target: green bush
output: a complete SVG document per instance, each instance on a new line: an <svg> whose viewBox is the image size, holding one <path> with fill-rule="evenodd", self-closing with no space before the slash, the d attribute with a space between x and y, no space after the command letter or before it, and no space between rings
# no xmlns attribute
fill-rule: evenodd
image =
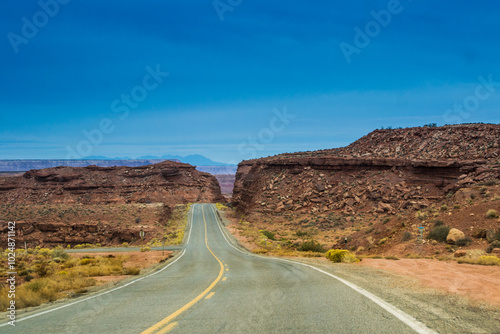
<svg viewBox="0 0 500 334"><path fill-rule="evenodd" d="M500 241L496 240L492 242L488 247L486 251L487 253L491 253L494 248L500 248Z"/></svg>
<svg viewBox="0 0 500 334"><path fill-rule="evenodd" d="M472 242L472 240L470 238L466 237L465 238L457 240L455 243L455 245L462 247L463 246L467 246L471 244Z"/></svg>
<svg viewBox="0 0 500 334"><path fill-rule="evenodd" d="M306 231L297 230L296 232L296 236L298 237L307 236L308 234L308 232Z"/></svg>
<svg viewBox="0 0 500 334"><path fill-rule="evenodd" d="M445 223L441 220L438 219L434 220L434 227L439 226L445 225L443 224Z"/></svg>
<svg viewBox="0 0 500 334"><path fill-rule="evenodd" d="M271 240L275 240L275 233L265 230L261 230L260 233L266 237Z"/></svg>
<svg viewBox="0 0 500 334"><path fill-rule="evenodd" d="M302 251L306 251L319 252L323 253L326 251L325 250L321 244L313 240L309 240L302 243L297 249L297 250Z"/></svg>
<svg viewBox="0 0 500 334"><path fill-rule="evenodd" d="M451 228L448 226L440 224L438 226L438 222L437 221L435 225L433 228L429 233L427 237L428 239L432 239L441 242L446 242L446 239Z"/></svg>
<svg viewBox="0 0 500 334"><path fill-rule="evenodd" d="M496 240L500 241L500 227L499 227L494 235L495 240Z"/></svg>
<svg viewBox="0 0 500 334"><path fill-rule="evenodd" d="M360 260L354 254L347 250L335 249L331 249L325 254L326 258L336 263L350 263L359 262Z"/></svg>
<svg viewBox="0 0 500 334"><path fill-rule="evenodd" d="M64 250L60 248L57 248L53 250L51 255L53 259L58 258L63 261L67 260L69 258L69 254L67 254Z"/></svg>

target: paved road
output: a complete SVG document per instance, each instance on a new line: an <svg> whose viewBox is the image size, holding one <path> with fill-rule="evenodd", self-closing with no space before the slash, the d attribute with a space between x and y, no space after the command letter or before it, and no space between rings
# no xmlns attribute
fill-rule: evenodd
<svg viewBox="0 0 500 334"><path fill-rule="evenodd" d="M14 329L9 326L0 327L0 332L23 333L235 333L416 333L432 333L433 332L414 319L374 296L345 282L340 281L333 276L309 266L277 259L260 257L239 250L231 245L220 226L213 206L206 204L192 205L190 230L186 247L176 258L160 271L109 291L105 293L73 300L69 303L56 305L41 311L19 317L19 321Z"/></svg>

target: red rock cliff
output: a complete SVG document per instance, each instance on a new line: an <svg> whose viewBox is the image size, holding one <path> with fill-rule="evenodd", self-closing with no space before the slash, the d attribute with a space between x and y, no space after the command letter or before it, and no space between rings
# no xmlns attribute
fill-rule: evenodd
<svg viewBox="0 0 500 334"><path fill-rule="evenodd" d="M171 205L192 202L219 202L224 201L218 182L212 175L197 171L193 165L168 161L156 164L138 167L99 167L95 166L81 167L59 167L28 171L22 176L0 178L0 201L4 204L57 203L79 203L84 204L107 203L140 203L159 202Z"/></svg>
<svg viewBox="0 0 500 334"><path fill-rule="evenodd" d="M448 192L476 183L500 178L500 125L472 124L468 125L387 130L377 130L346 147L337 149L279 155L274 157L245 161L239 164L232 201L241 213L260 212L278 212L291 211L300 212L342 210L347 214L359 211L394 212L400 209L426 207L430 201L443 198Z"/></svg>

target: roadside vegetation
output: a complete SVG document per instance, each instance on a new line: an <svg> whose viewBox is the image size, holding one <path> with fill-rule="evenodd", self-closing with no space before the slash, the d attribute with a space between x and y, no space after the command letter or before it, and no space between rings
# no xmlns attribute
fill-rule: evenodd
<svg viewBox="0 0 500 334"><path fill-rule="evenodd" d="M474 264L483 265L495 265L500 266L500 258L499 258L495 256L490 256L484 255L477 258L461 258L457 259L457 262L460 263Z"/></svg>
<svg viewBox="0 0 500 334"><path fill-rule="evenodd" d="M190 203L186 205L177 205L173 210L167 221L164 226L162 236L159 236L152 239L144 246L141 249L141 251L148 251L147 248L155 247L159 247L163 245L163 240L165 243L165 245L180 245L183 241L188 220L188 213L190 209L191 205Z"/></svg>
<svg viewBox="0 0 500 334"><path fill-rule="evenodd" d="M96 276L136 275L140 274L140 269L135 267L124 267L125 257L111 255L106 257L96 256L87 256L80 258L71 256L61 248L50 249L38 247L34 249L16 250L16 269L17 273L16 304L17 309L33 306L63 298L74 297L86 292L88 288L97 284ZM0 282L6 282L7 274L7 251L0 253ZM0 311L5 311L9 303L6 284L2 283L0 287Z"/></svg>
<svg viewBox="0 0 500 334"><path fill-rule="evenodd" d="M347 250L339 249L331 249L326 253L325 257L335 263L353 263L361 261L358 257L355 256L355 254Z"/></svg>
<svg viewBox="0 0 500 334"><path fill-rule="evenodd" d="M216 208L219 210L224 211L229 209L229 207L221 203L216 203Z"/></svg>

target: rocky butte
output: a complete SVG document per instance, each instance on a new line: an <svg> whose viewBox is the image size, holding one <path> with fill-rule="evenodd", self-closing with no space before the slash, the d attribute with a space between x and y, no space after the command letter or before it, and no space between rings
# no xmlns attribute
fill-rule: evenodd
<svg viewBox="0 0 500 334"><path fill-rule="evenodd" d="M81 167L57 167L39 170L30 170L21 176L0 178L0 203L5 204L40 204L44 203L87 204L128 203L148 203L157 202L171 205L192 202L211 202L224 201L218 182L212 175L197 171L193 165L169 161L155 164L137 167L99 167L95 166Z"/></svg>
<svg viewBox="0 0 500 334"><path fill-rule="evenodd" d="M241 162L238 167L232 201L239 213L247 217L270 217L274 215L293 217L309 214L322 215L337 214L354 217L360 215L393 215L403 212L416 212L457 193L458 190L480 184L496 183L500 177L500 125L488 124L468 124L438 127L429 126L401 129L376 130L346 147L335 149L287 154Z"/></svg>
<svg viewBox="0 0 500 334"><path fill-rule="evenodd" d="M7 228L4 219L16 220L16 240L20 245L27 241L28 247L41 246L73 246L84 243L110 245L140 241L140 230L146 231L145 242L154 238L161 238L166 233L174 233L167 223L175 205L193 202L225 202L216 178L210 174L198 171L192 165L170 161L165 161L157 164L138 167L58 167L28 171L21 176L11 177L0 177L0 208L3 214L0 221L3 231Z"/></svg>

